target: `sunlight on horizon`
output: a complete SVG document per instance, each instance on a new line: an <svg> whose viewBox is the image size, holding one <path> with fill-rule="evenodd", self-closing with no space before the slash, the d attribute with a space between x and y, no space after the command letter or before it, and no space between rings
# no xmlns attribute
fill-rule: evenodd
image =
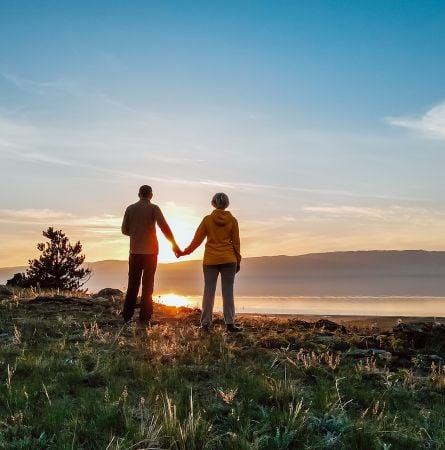
<svg viewBox="0 0 445 450"><path fill-rule="evenodd" d="M188 296L184 296L172 293L170 293L161 295L157 298L157 302L164 305L168 306L183 307L195 307L194 302L192 298Z"/></svg>

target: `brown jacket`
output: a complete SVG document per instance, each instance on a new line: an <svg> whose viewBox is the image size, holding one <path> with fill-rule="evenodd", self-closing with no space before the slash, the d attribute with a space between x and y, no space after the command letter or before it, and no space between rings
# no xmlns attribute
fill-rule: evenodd
<svg viewBox="0 0 445 450"><path fill-rule="evenodd" d="M228 211L216 209L210 215L205 216L198 228L193 239L186 252L193 252L203 241L207 237L203 262L204 265L215 265L235 262L240 263L241 259L239 229L237 219Z"/></svg>
<svg viewBox="0 0 445 450"><path fill-rule="evenodd" d="M156 224L158 225L165 236L169 241L173 241L173 235L158 205L153 204L147 199L140 199L139 201L127 207L124 216L122 226L122 233L126 235L130 236L130 254L152 254L157 255L159 251L158 242L156 234Z"/></svg>

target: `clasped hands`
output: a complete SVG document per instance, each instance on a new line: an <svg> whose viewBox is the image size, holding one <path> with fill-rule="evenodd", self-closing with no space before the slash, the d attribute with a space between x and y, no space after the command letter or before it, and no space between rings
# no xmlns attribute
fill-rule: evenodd
<svg viewBox="0 0 445 450"><path fill-rule="evenodd" d="M180 249L180 248L177 244L173 244L172 249L176 257L179 258L179 257L188 255L192 252L187 251L187 249L184 250L184 251Z"/></svg>

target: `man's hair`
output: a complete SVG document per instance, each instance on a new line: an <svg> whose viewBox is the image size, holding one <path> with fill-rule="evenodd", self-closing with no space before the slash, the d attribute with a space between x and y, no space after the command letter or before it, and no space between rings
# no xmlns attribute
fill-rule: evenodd
<svg viewBox="0 0 445 450"><path fill-rule="evenodd" d="M139 196L143 198L146 198L152 195L152 190L151 186L146 185L142 185L139 189Z"/></svg>
<svg viewBox="0 0 445 450"><path fill-rule="evenodd" d="M229 206L229 200L228 196L224 193L217 193L213 196L211 204L215 207L215 208L224 210L225 209Z"/></svg>

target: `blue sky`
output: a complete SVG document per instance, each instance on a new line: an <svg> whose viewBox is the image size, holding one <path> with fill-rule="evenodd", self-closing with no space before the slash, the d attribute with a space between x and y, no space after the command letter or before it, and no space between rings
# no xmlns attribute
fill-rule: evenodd
<svg viewBox="0 0 445 450"><path fill-rule="evenodd" d="M149 182L155 189L155 202L164 208L182 246L187 244L202 215L209 212L209 199L215 191L226 190L232 200L231 210L240 219L244 256L356 249L401 248L445 249L445 208L442 169L445 162L445 57L445 3L441 1L374 1L222 2L118 1L34 2L0 0L0 151L2 174L0 181L0 238L6 243L0 251L0 266L21 264L35 254L35 244L46 225L61 226L74 239L82 240L88 259L125 258L128 248L118 229L125 206L135 200L138 185ZM171 260L164 241L160 260Z"/></svg>

